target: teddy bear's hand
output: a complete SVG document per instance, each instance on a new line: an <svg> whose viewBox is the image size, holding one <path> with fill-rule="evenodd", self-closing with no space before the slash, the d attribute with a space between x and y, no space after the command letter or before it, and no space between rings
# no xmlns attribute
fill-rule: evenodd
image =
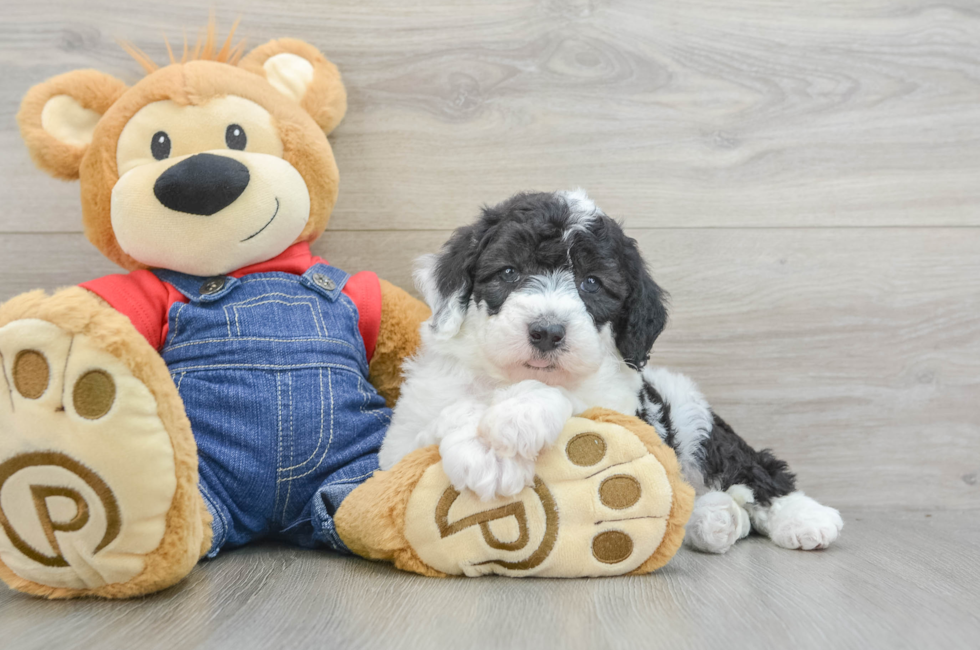
<svg viewBox="0 0 980 650"><path fill-rule="evenodd" d="M136 376L125 350L142 350L149 359L160 359L124 317L100 303L83 289L74 288L48 298L3 307L0 349L3 371L0 375L0 575L11 587L34 594L59 598L89 595L123 597L154 591L183 578L200 556L205 536L203 503L196 486L196 454L175 388L161 360L158 368L143 359L142 378ZM10 320L11 313L30 317Z"/></svg>

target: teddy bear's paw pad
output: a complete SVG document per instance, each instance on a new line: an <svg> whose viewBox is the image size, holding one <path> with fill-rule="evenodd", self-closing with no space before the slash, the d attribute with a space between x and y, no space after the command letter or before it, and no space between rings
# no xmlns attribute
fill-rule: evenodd
<svg viewBox="0 0 980 650"><path fill-rule="evenodd" d="M86 335L73 335L46 321L27 319L13 322L0 329L0 354L3 372L0 376L0 561L17 576L40 585L73 589L90 589L130 580L144 570L143 556L157 548L164 535L167 514L176 489L174 452L169 436L157 413L157 403L147 387L118 359L96 346Z"/></svg>
<svg viewBox="0 0 980 650"><path fill-rule="evenodd" d="M469 491L458 492L450 485L439 462L427 469L409 500L406 515L406 538L424 563L447 574L564 577L620 575L638 568L662 544L672 506L672 488L662 465L633 433L617 425L580 418L570 418L556 443L539 457L533 484L514 497L485 502Z"/></svg>

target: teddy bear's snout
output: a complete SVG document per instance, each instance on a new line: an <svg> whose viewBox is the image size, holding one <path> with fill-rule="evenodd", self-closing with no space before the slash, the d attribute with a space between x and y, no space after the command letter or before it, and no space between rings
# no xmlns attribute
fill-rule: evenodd
<svg viewBox="0 0 980 650"><path fill-rule="evenodd" d="M237 160L225 156L206 153L193 155L169 168L158 177L154 185L154 194L161 204L174 211L204 216L210 216L230 205L244 192L250 181L250 174L247 166Z"/></svg>

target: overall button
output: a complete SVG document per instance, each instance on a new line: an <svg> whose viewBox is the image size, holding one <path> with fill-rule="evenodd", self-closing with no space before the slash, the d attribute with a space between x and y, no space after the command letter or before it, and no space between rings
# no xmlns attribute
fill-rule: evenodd
<svg viewBox="0 0 980 650"><path fill-rule="evenodd" d="M214 294L220 291L224 288L226 281L224 277L214 277L206 280L200 287L199 292L202 295L209 295Z"/></svg>
<svg viewBox="0 0 980 650"><path fill-rule="evenodd" d="M333 291L336 287L336 283L324 274L320 273L316 273L311 276L314 284L328 291Z"/></svg>

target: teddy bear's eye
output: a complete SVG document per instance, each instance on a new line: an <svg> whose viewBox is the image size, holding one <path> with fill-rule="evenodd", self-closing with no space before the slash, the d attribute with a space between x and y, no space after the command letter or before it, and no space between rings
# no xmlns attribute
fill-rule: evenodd
<svg viewBox="0 0 980 650"><path fill-rule="evenodd" d="M231 149L238 150L245 150L247 139L244 129L239 124L232 124L227 127L225 137L227 146Z"/></svg>
<svg viewBox="0 0 980 650"><path fill-rule="evenodd" d="M171 150L171 141L167 133L162 131L159 131L153 135L151 142L151 153L156 160L162 160L169 157Z"/></svg>

